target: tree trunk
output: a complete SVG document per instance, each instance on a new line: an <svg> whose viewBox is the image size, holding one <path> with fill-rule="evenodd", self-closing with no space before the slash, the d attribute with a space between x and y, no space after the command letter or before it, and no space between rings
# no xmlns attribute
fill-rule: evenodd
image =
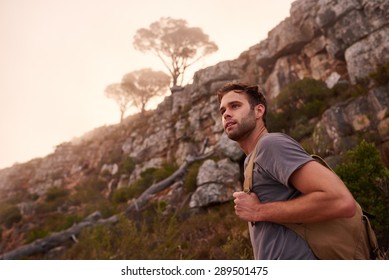
<svg viewBox="0 0 389 280"><path fill-rule="evenodd" d="M0 255L0 260L20 259L41 253L45 253L54 248L75 239L76 236L85 228L101 224L112 224L118 222L118 216L116 215L106 219L101 219L101 215L98 211L93 213L79 223L74 225L68 229L60 232L54 233L45 238L39 239L29 244L20 247L12 251ZM204 151L207 145L207 140L205 140L202 148L201 155L196 157L188 157L184 163L180 167L180 168L167 178L159 182L152 185L130 204L125 211L125 214L129 217L134 211L139 212L142 208L154 194L160 192L170 186L175 182L183 178L189 166L196 161L202 160L212 155L213 151L204 155Z"/></svg>
<svg viewBox="0 0 389 280"><path fill-rule="evenodd" d="M202 160L208 157L214 153L212 152L196 157L192 157L187 159L180 167L180 168L167 178L159 182L152 185L146 190L137 198L133 199L130 204L125 211L126 215L130 218L130 214L134 212L134 211L139 212L152 196L157 193L162 191L170 186L175 182L183 177L186 173L189 166L196 161Z"/></svg>
<svg viewBox="0 0 389 280"><path fill-rule="evenodd" d="M112 224L117 222L118 220L117 216L113 216L109 218L105 219L101 219L101 214L98 212L94 212L82 221L79 223L74 225L68 229L60 232L54 233L49 236L45 238L39 239L29 244L20 247L12 251L4 253L3 255L0 255L0 260L5 260L20 259L28 257L35 254L44 253L69 241L74 240L77 235L85 228L93 226L100 224Z"/></svg>

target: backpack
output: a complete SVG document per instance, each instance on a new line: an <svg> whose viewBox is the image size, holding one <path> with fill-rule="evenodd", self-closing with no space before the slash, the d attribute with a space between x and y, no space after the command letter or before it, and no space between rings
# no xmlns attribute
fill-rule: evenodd
<svg viewBox="0 0 389 280"><path fill-rule="evenodd" d="M306 240L313 252L319 259L326 260L340 260L384 259L383 253L379 249L376 236L368 218L362 210L359 204L356 201L357 206L357 210L355 214L352 218L339 218L326 221L310 223L286 223L282 225L296 232L302 238ZM255 148L246 168L244 184L244 192L249 193L252 188L252 182L253 164L256 153L256 148ZM333 171L323 159L316 155L311 155L314 159L328 168Z"/></svg>

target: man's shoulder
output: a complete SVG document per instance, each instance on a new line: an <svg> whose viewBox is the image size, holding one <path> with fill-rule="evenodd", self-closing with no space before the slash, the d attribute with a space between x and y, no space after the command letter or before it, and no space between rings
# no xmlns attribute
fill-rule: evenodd
<svg viewBox="0 0 389 280"><path fill-rule="evenodd" d="M282 153L286 150L291 149L289 148L296 149L301 149L301 145L295 140L291 137L286 134L278 132L273 132L275 133L269 133L263 136L260 140L257 147L257 150L268 153L277 153L281 152Z"/></svg>
<svg viewBox="0 0 389 280"><path fill-rule="evenodd" d="M271 132L273 133L268 133L265 135L263 137L260 141L261 144L268 145L276 145L280 143L292 141L292 142L296 142L291 137L283 133L277 132Z"/></svg>

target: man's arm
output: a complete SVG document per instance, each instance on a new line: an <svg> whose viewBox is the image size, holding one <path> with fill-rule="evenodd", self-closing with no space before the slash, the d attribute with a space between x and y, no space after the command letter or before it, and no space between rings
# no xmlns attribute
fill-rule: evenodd
<svg viewBox="0 0 389 280"><path fill-rule="evenodd" d="M356 206L354 198L339 177L330 170L315 161L310 161L292 173L288 181L302 193L300 197L291 200L285 201L262 203L258 200L256 194L252 193L249 195L243 192L238 192L234 193L235 211L240 218L247 221L266 221L278 223L304 223L320 221L336 218L344 218L351 217L355 214Z"/></svg>

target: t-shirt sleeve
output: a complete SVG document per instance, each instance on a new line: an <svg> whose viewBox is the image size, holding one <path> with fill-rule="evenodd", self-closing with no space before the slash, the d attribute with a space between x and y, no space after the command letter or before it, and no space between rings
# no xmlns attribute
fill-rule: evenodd
<svg viewBox="0 0 389 280"><path fill-rule="evenodd" d="M289 186L289 179L293 172L295 171L306 163L314 159L308 154L305 151L295 140L283 134L269 134L268 137L264 137L259 144L259 150L257 154L256 163L271 176L284 185Z"/></svg>

